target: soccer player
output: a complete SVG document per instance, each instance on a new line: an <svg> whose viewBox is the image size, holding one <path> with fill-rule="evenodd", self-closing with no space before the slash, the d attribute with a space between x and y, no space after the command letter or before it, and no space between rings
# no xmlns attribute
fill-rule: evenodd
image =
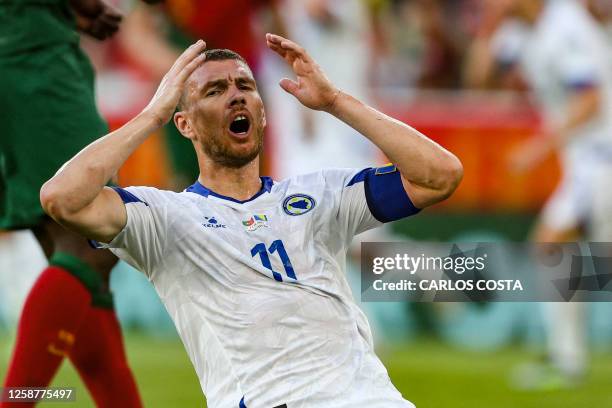
<svg viewBox="0 0 612 408"><path fill-rule="evenodd" d="M0 139L0 229L32 229L49 260L49 265L40 275L24 303L12 357L4 383L4 387L43 387L48 385L65 357L71 360L98 406L107 407L136 407L142 404L127 362L108 284L109 272L118 259L108 251L96 251L79 235L66 230L45 215L39 200L40 187L64 162L108 130L96 108L93 87L93 71L89 61L79 47L77 28L102 41L116 33L122 14L98 0L12 0L0 3L0 122L3 127ZM21 408L33 403L14 403ZM0 403L2 407L14 406L10 403Z"/></svg>
<svg viewBox="0 0 612 408"><path fill-rule="evenodd" d="M221 1L197 0L164 0L162 8L153 8L139 4L127 17L118 36L119 42L130 57L130 61L142 66L153 81L160 81L184 49L199 38L206 38L209 48L230 48L245 58L256 78L260 79L263 55L266 50L260 46L258 38L260 25L270 25L270 31L282 33L286 32L280 0L243 0ZM197 158L189 141L182 137L174 125L170 124L164 128L167 151L172 167L173 189L183 189L190 184L198 174ZM227 21L242 29L227 31Z"/></svg>
<svg viewBox="0 0 612 408"><path fill-rule="evenodd" d="M267 34L267 45L289 64L298 79L282 79L279 85L310 109L325 111L350 125L381 148L396 165L375 169L333 169L302 175L278 182L258 174L266 116L252 73L242 57L230 50L205 50L202 39L187 49L165 76L149 105L126 125L89 145L61 168L41 189L41 201L47 213L61 224L103 244L145 274L152 281L175 324L195 368L210 407L412 407L393 386L383 365L373 352L371 333L366 320L353 301L344 274L347 247L354 234L415 213L450 196L462 177L462 165L456 157L409 126L388 117L334 87L303 48L279 36ZM172 118L180 132L193 143L199 162L200 178L183 192L177 193L146 187L110 188L105 185L133 151L152 133Z"/></svg>
<svg viewBox="0 0 612 408"><path fill-rule="evenodd" d="M573 242L586 236L599 241L611 240L609 234L601 228L610 222L610 212L603 218L601 208L609 208L612 200L608 186L612 159L612 74L608 60L609 51L604 33L581 4L574 0L501 0L490 2L490 18L473 46L471 63L468 70L471 85L482 85L493 79L502 80L518 72L527 82L544 111L546 123L546 134L532 139L519 150L513 161L515 169L527 171L556 149L560 153L563 177L555 192L545 205L533 234L535 242ZM547 307L548 341L552 367L538 370L528 387L545 388L572 385L583 376L586 366L586 346L584 337L583 316L580 303L548 303ZM510 16L516 20L508 23Z"/></svg>

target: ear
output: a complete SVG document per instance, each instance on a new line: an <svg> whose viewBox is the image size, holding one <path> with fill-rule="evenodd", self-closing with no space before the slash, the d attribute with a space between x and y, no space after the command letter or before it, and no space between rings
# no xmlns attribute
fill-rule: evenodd
<svg viewBox="0 0 612 408"><path fill-rule="evenodd" d="M173 120L176 127L183 136L191 140L195 140L195 134L188 118L185 112L179 111L174 114Z"/></svg>

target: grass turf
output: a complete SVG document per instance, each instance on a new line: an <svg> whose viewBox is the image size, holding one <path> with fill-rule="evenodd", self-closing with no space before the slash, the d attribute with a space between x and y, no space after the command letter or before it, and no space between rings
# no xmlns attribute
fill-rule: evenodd
<svg viewBox="0 0 612 408"><path fill-rule="evenodd" d="M420 408L491 408L547 408L612 407L612 354L598 354L594 356L589 377L581 387L569 390L540 392L517 392L507 387L507 376L510 369L518 363L526 360L529 356L521 349L511 348L493 353L481 353L458 350L432 340L423 340L398 347L390 347L379 353L388 368L393 382L406 398L412 401ZM164 340L130 333L126 338L128 355L144 400L145 407L203 407L204 403L196 376L179 340ZM60 404L67 407L93 407L92 402L70 364L65 363L51 386L76 387L77 402ZM7 336L0 334L0 373L5 374L9 344ZM55 402L38 405L46 408L58 406Z"/></svg>

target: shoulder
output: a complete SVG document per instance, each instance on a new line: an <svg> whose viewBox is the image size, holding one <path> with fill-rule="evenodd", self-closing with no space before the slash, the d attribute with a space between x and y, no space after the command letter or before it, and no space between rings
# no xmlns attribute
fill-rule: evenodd
<svg viewBox="0 0 612 408"><path fill-rule="evenodd" d="M360 176L371 168L364 169L348 168L330 168L320 170L315 172L298 175L283 180L275 184L276 189L285 189L289 190L298 187L305 188L342 189L364 179Z"/></svg>
<svg viewBox="0 0 612 408"><path fill-rule="evenodd" d="M125 204L134 203L140 203L149 206L159 206L174 202L184 201L188 199L184 194L171 191L158 189L154 187L142 186L131 186L127 187L110 187L117 192Z"/></svg>

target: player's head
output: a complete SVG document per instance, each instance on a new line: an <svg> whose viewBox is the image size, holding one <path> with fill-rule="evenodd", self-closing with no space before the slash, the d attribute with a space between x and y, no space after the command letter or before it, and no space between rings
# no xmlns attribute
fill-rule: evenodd
<svg viewBox="0 0 612 408"><path fill-rule="evenodd" d="M253 161L261 152L263 145L263 135L266 122L263 103L258 91L252 72L244 59L237 53L224 49L205 50L206 57L203 64L195 70L187 81L174 120L179 131L193 142L196 149L208 159L228 167L239 168Z"/></svg>

